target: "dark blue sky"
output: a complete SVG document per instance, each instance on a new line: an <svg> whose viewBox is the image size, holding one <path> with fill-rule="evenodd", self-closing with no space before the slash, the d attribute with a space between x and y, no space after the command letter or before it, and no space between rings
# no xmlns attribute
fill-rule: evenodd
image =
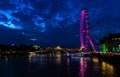
<svg viewBox="0 0 120 77"><path fill-rule="evenodd" d="M42 46L42 47L53 46L53 47L59 44L60 45L63 47L79 47L79 26L80 14L82 10L82 8L87 8L89 13L90 21L91 37L94 42L98 42L100 38L110 33L116 33L120 32L120 4L119 6L120 0L0 0L0 43L10 44L14 43L17 44L21 43L22 44L38 44Z"/></svg>

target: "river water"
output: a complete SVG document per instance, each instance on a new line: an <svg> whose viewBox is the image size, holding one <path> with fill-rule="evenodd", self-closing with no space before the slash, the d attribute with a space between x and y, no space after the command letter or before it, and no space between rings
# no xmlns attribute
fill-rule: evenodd
<svg viewBox="0 0 120 77"><path fill-rule="evenodd" d="M4 56L0 56L0 77L120 77L120 65L116 64L118 63L112 64L110 64L104 61L97 58L86 57L72 56L71 58L59 55L54 55L54 56L50 54L46 54L46 55L24 55Z"/></svg>

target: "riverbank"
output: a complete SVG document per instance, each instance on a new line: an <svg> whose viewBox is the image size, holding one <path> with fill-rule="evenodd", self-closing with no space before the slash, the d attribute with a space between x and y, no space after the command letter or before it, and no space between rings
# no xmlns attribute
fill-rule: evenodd
<svg viewBox="0 0 120 77"><path fill-rule="evenodd" d="M91 57L95 58L93 57L98 57L96 58L101 59L111 64L120 64L120 60L119 62L120 58L120 55L110 54L104 54L96 53L98 54L92 54Z"/></svg>

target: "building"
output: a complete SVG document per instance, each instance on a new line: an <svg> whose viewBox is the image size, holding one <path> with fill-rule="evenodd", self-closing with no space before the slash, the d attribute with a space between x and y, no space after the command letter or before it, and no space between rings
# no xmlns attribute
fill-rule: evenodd
<svg viewBox="0 0 120 77"><path fill-rule="evenodd" d="M101 52L105 53L110 52L118 52L116 53L120 52L120 33L116 33L118 34L110 34L106 37L103 38L100 42L100 46Z"/></svg>
<svg viewBox="0 0 120 77"><path fill-rule="evenodd" d="M62 49L59 45L54 48L56 50L61 50Z"/></svg>

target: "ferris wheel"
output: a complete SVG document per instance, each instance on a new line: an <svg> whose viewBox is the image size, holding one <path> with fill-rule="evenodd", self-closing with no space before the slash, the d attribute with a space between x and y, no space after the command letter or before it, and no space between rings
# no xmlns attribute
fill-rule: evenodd
<svg viewBox="0 0 120 77"><path fill-rule="evenodd" d="M81 45L80 50L87 51L88 49L88 45L90 44L91 45L93 50L96 52L95 47L90 37L90 26L88 13L87 9L83 9L81 13L80 24L80 43Z"/></svg>

